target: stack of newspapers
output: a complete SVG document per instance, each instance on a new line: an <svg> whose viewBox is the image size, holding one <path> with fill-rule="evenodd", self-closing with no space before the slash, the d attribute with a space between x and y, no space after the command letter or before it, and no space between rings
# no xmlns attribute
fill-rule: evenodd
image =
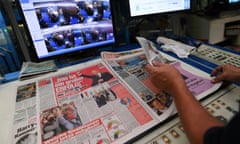
<svg viewBox="0 0 240 144"><path fill-rule="evenodd" d="M33 78L50 72L57 71L58 67L56 65L54 60L48 60L50 61L38 62L40 63L30 62L23 62L21 70L19 76L19 80L23 80Z"/></svg>

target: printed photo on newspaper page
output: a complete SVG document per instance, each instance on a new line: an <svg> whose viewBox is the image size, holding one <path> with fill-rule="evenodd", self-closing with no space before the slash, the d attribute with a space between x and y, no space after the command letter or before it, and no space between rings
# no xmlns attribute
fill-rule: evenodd
<svg viewBox="0 0 240 144"><path fill-rule="evenodd" d="M34 83L28 83L30 84L25 84L18 87L17 90L14 118L13 122L12 133L12 143L15 144L20 144L25 143L30 144L34 144L38 142L37 114L37 105L36 88L36 84Z"/></svg>
<svg viewBox="0 0 240 144"><path fill-rule="evenodd" d="M116 143L122 143L134 137L153 126L159 122L149 110L145 108L141 102L136 97L103 63L100 59L95 62L79 65L72 71L59 74L55 76L38 80L37 84L38 88L39 104L40 109L39 114L40 135L42 144L59 143L89 144L107 143L105 144Z"/></svg>
<svg viewBox="0 0 240 144"><path fill-rule="evenodd" d="M175 106L173 102L173 99L169 94L162 92L152 84L148 74L146 70L145 69L145 65L149 63L146 57L145 52L141 47L140 49L130 50L132 51L118 52L102 52L101 56L110 67L113 71L115 71L122 80L135 92L139 99L141 99L144 103L148 105L149 109L151 109L154 114L158 117L159 121L162 121L169 117L175 109Z"/></svg>

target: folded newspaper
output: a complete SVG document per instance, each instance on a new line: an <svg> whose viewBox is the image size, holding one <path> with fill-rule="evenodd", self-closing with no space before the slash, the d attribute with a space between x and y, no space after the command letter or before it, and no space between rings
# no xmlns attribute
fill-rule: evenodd
<svg viewBox="0 0 240 144"><path fill-rule="evenodd" d="M23 80L33 78L50 72L57 71L58 68L57 67L54 60L47 60L49 61L37 62L39 63L31 62L23 62L21 70L19 76L19 80Z"/></svg>
<svg viewBox="0 0 240 144"><path fill-rule="evenodd" d="M155 126L164 121L176 113L174 99L168 94L161 91L152 84L148 73L145 69L145 65L151 63L152 59L171 64L177 68L184 77L187 85L189 89L198 100L217 90L221 84L212 84L210 78L207 74L164 54L157 51L150 41L140 38L140 43L143 48L119 52L101 52L101 58L76 65L50 76L41 77L36 80L26 81L17 86L16 97L15 111L12 130L12 143L20 143L28 140L32 143L43 144L61 143L82 144L118 144L129 143L132 139Z"/></svg>
<svg viewBox="0 0 240 144"><path fill-rule="evenodd" d="M171 63L171 61L170 61L161 54L160 51L158 51L153 42L142 37L136 37L136 38L141 46L144 50L145 54L149 64L150 64L151 66L153 61L157 61L161 63Z"/></svg>

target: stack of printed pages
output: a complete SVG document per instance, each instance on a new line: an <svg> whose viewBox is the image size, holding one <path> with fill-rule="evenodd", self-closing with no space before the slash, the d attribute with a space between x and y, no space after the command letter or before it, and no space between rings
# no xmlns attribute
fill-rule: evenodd
<svg viewBox="0 0 240 144"><path fill-rule="evenodd" d="M54 60L47 60L49 61L37 62L39 63L35 62L23 62L21 70L19 76L19 80L23 80L33 78L50 72L57 71L58 67L56 65Z"/></svg>

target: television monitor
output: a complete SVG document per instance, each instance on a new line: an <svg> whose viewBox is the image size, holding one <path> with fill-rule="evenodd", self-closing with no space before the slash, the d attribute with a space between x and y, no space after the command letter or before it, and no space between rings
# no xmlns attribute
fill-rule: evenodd
<svg viewBox="0 0 240 144"><path fill-rule="evenodd" d="M129 0L129 9L130 17L133 17L142 16L155 14L166 13L174 12L178 11L189 10L191 9L191 0Z"/></svg>
<svg viewBox="0 0 240 144"><path fill-rule="evenodd" d="M30 42L33 44L30 51L34 51L34 57L36 57L34 60L40 61L55 57L62 56L67 54L74 53L81 51L93 50L102 46L111 45L115 43L114 26L112 18L111 4L111 0L16 0L17 8L20 9L26 30L30 37Z"/></svg>
<svg viewBox="0 0 240 144"><path fill-rule="evenodd" d="M235 9L239 10L240 8L240 0L228 0L229 9Z"/></svg>
<svg viewBox="0 0 240 144"><path fill-rule="evenodd" d="M228 0L230 5L231 4L232 4L240 2L240 0Z"/></svg>

